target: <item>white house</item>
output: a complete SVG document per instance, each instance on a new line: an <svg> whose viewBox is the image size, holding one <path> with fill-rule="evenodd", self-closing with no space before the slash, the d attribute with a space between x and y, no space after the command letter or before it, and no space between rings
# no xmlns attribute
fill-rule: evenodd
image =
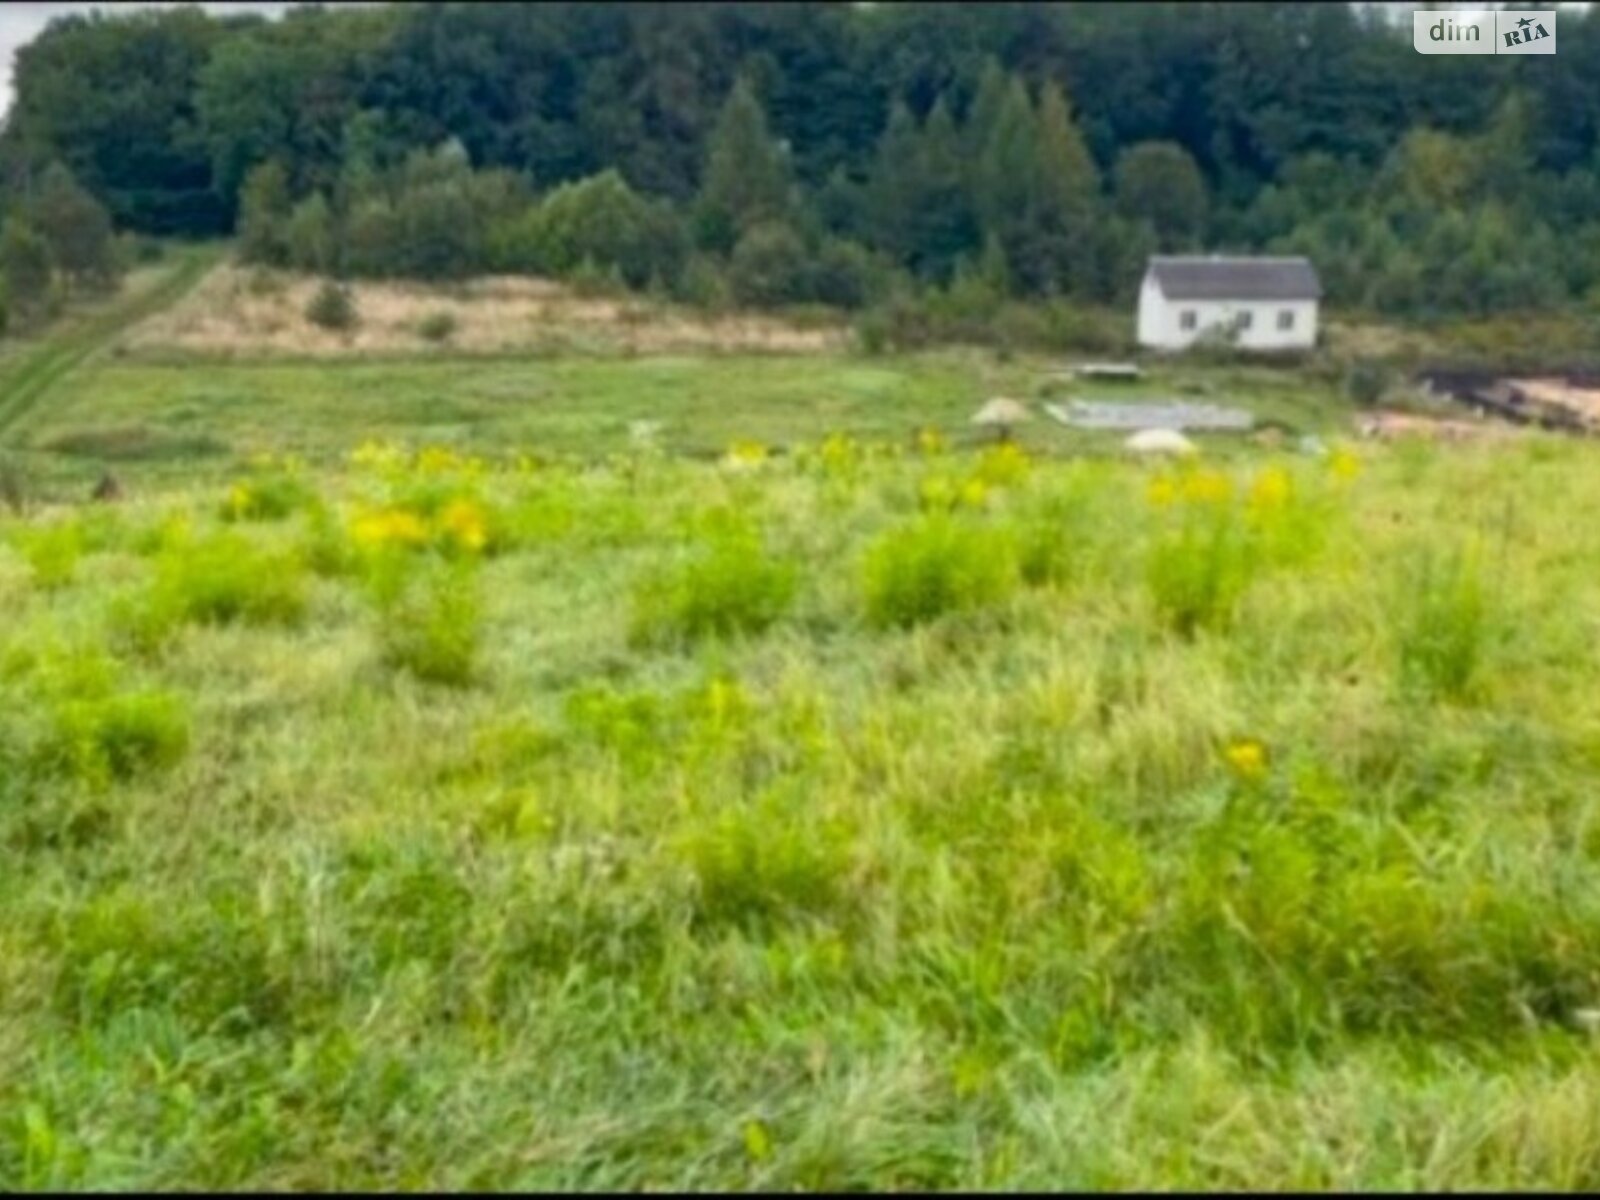
<svg viewBox="0 0 1600 1200"><path fill-rule="evenodd" d="M1321 287L1313 265L1304 257L1154 256L1149 260L1140 291L1138 314L1138 341L1141 346L1163 349L1184 349L1208 330L1237 330L1237 345L1245 349L1280 350L1309 348L1315 344Z"/></svg>

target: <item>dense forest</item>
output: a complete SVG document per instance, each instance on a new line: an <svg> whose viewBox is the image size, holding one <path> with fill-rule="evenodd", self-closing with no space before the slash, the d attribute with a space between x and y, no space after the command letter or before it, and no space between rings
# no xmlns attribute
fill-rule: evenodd
<svg viewBox="0 0 1600 1200"><path fill-rule="evenodd" d="M565 4L409 5L293 10L281 21L188 8L60 18L17 56L14 104L0 142L1 270L15 306L47 279L103 276L104 218L132 233L203 237L237 232L247 258L339 275L451 278L488 270L596 276L693 300L859 307L908 292L976 312L996 296L1093 301L1125 299L1152 250L1300 251L1314 257L1334 304L1422 317L1592 305L1600 291L1600 14L1562 11L1559 55L1536 58L1416 55L1408 30L1348 4Z"/></svg>

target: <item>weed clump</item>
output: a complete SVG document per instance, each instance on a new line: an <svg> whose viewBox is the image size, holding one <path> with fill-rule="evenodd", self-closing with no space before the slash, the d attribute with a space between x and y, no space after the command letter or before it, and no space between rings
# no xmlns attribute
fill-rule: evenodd
<svg viewBox="0 0 1600 1200"><path fill-rule="evenodd" d="M1479 673L1488 630L1488 614L1485 591L1477 558L1471 550L1458 548L1447 553L1424 549L1404 576L1404 607L1398 642L1402 686L1413 690L1455 700L1467 695Z"/></svg>
<svg viewBox="0 0 1600 1200"><path fill-rule="evenodd" d="M712 825L685 836L682 848L697 885L695 910L697 922L707 926L730 926L758 931L829 914L841 902L846 865L843 841L833 832L782 808L768 797L748 811L723 813Z"/></svg>
<svg viewBox="0 0 1600 1200"><path fill-rule="evenodd" d="M1232 480L1220 473L1201 468L1175 479L1159 478L1151 483L1148 499L1167 519L1151 544L1146 562L1146 579L1157 608L1176 631L1187 638L1202 628L1223 629L1231 620L1238 601L1251 580L1256 563L1253 544L1236 505Z"/></svg>
<svg viewBox="0 0 1600 1200"><path fill-rule="evenodd" d="M123 687L114 662L98 651L62 650L48 646L12 655L0 668L0 679L23 683L29 703L8 706L10 719L0 722L0 762L5 774L19 778L68 780L99 788L172 767L183 758L189 744L189 710L179 697L164 691Z"/></svg>
<svg viewBox="0 0 1600 1200"><path fill-rule="evenodd" d="M196 540L181 532L170 537L157 556L155 583L140 602L123 606L117 614L124 633L139 649L152 650L165 643L181 624L224 625L235 624L297 626L303 619L307 605L302 566L294 556L262 550L236 533L227 532Z"/></svg>
<svg viewBox="0 0 1600 1200"><path fill-rule="evenodd" d="M743 528L719 531L684 561L643 580L635 592L632 637L636 644L658 644L761 632L776 623L789 609L797 588L797 572L792 564L769 557L756 534Z"/></svg>
<svg viewBox="0 0 1600 1200"><path fill-rule="evenodd" d="M391 668L407 672L423 682L456 687L467 687L475 678L480 647L481 606L474 560L450 561L435 559L420 566L390 553L377 565L371 582L378 622L378 638L383 661Z"/></svg>
<svg viewBox="0 0 1600 1200"><path fill-rule="evenodd" d="M867 554L865 565L865 598L868 620L874 625L907 627L930 621L946 613L980 608L1001 601L1015 586L1017 570L1014 548L1009 540L985 528L942 513L928 514L883 535Z"/></svg>
<svg viewBox="0 0 1600 1200"><path fill-rule="evenodd" d="M75 522L68 521L46 526L29 532L19 539L19 549L31 569L35 586L45 591L54 591L70 584L85 549L81 527Z"/></svg>
<svg viewBox="0 0 1600 1200"><path fill-rule="evenodd" d="M229 490L221 507L220 517L226 522L268 522L284 520L314 501L314 493L300 480L290 473L275 473L246 482L235 483Z"/></svg>
<svg viewBox="0 0 1600 1200"><path fill-rule="evenodd" d="M75 697L60 701L53 707L51 730L36 751L36 765L47 774L74 778L100 787L173 767L182 759L189 746L188 713L179 699L165 692L149 691L94 697Z"/></svg>

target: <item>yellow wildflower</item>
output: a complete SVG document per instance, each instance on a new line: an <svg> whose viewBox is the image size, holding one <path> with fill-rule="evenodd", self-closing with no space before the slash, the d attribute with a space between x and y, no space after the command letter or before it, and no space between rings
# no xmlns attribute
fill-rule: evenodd
<svg viewBox="0 0 1600 1200"><path fill-rule="evenodd" d="M1338 481L1346 482L1355 478L1360 473L1360 461L1353 453L1346 449L1341 448L1334 451L1328 459L1328 468L1331 475Z"/></svg>
<svg viewBox="0 0 1600 1200"><path fill-rule="evenodd" d="M416 467L421 473L436 474L443 473L458 469L462 466L462 460L456 453L447 447L431 446L423 449L417 456Z"/></svg>
<svg viewBox="0 0 1600 1200"><path fill-rule="evenodd" d="M736 440L729 445L724 461L728 465L741 468L759 465L767 459L768 451L761 443L749 440Z"/></svg>
<svg viewBox="0 0 1600 1200"><path fill-rule="evenodd" d="M1251 487L1249 498L1251 506L1260 509L1271 509L1281 507L1288 503L1292 495L1292 481L1288 472L1281 467L1270 467L1263 471L1254 481Z"/></svg>
<svg viewBox="0 0 1600 1200"><path fill-rule="evenodd" d="M1017 482L1027 473L1029 462L1026 452L1014 442L1007 442L992 447L984 452L979 462L978 475L984 482L996 486L1004 486Z"/></svg>
<svg viewBox="0 0 1600 1200"><path fill-rule="evenodd" d="M819 457L823 464L829 467L844 467L854 463L859 449L849 436L841 433L832 433L825 438L819 449Z"/></svg>
<svg viewBox="0 0 1600 1200"><path fill-rule="evenodd" d="M772 1138L765 1124L758 1120L749 1120L742 1126L742 1134L745 1148L750 1160L757 1162L763 1162L771 1158L773 1153Z"/></svg>
<svg viewBox="0 0 1600 1200"><path fill-rule="evenodd" d="M946 440L942 432L936 428L928 427L919 430L917 434L917 448L922 454L931 456L943 453L947 445Z"/></svg>
<svg viewBox="0 0 1600 1200"><path fill-rule="evenodd" d="M1266 747L1257 739L1238 739L1229 743L1224 752L1224 757L1235 774L1245 781L1254 782L1265 777L1267 770Z"/></svg>
<svg viewBox="0 0 1600 1200"><path fill-rule="evenodd" d="M418 546L426 544L428 540L428 531L422 520L414 514L399 508L361 515L353 524L352 535L357 541L367 545L380 546L391 544Z"/></svg>
<svg viewBox="0 0 1600 1200"><path fill-rule="evenodd" d="M1188 474L1182 482L1181 495L1186 502L1198 504L1226 504L1233 496L1233 482L1224 474L1218 471L1201 469Z"/></svg>
<svg viewBox="0 0 1600 1200"><path fill-rule="evenodd" d="M1175 503L1178 497L1177 487L1170 478L1158 477L1151 481L1147 488L1147 500L1156 507L1168 507Z"/></svg>
<svg viewBox="0 0 1600 1200"><path fill-rule="evenodd" d="M399 451L390 445L368 439L349 455L349 460L353 466L364 468L381 468L395 465L401 457Z"/></svg>
<svg viewBox="0 0 1600 1200"><path fill-rule="evenodd" d="M234 517L240 517L249 511L253 495L247 485L236 483L229 490L225 504L227 513Z"/></svg>
<svg viewBox="0 0 1600 1200"><path fill-rule="evenodd" d="M988 495L988 489L982 479L974 478L964 482L959 491L959 499L962 504L974 508L982 507L985 503Z"/></svg>
<svg viewBox="0 0 1600 1200"><path fill-rule="evenodd" d="M481 551L488 542L486 526L482 512L475 504L465 500L456 500L447 506L441 515L440 522L443 529L463 548L473 552Z"/></svg>

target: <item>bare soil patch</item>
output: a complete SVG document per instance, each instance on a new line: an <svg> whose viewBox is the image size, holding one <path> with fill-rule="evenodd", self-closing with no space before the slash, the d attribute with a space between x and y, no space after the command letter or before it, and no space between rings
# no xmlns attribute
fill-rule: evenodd
<svg viewBox="0 0 1600 1200"><path fill-rule="evenodd" d="M581 296L555 282L531 277L489 276L458 285L432 287L400 282L359 281L350 285L359 319L356 328L343 332L319 328L305 318L306 307L323 281L313 276L261 271L229 264L219 267L180 304L140 324L124 339L129 350L193 352L226 356L335 356L439 352L496 353L554 350L588 350L619 353L716 352L824 353L841 349L848 332L840 326L806 327L770 317L747 315L706 315L642 299ZM451 328L447 337L427 336L429 320Z"/></svg>
<svg viewBox="0 0 1600 1200"><path fill-rule="evenodd" d="M1495 420L1483 419L1472 421L1444 419L1391 411L1380 411L1357 418L1357 429L1363 437L1384 441L1413 437L1447 442L1505 438L1517 435L1517 427Z"/></svg>

